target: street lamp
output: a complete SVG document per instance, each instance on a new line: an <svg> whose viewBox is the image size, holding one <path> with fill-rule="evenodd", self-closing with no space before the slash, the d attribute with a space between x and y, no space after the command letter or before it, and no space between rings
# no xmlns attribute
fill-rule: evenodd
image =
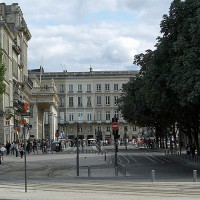
<svg viewBox="0 0 200 200"><path fill-rule="evenodd" d="M77 176L79 176L79 146L78 142L79 134L79 124L77 121L77 137L76 141L77 149L77 153L76 164L77 168L76 166L77 170Z"/></svg>

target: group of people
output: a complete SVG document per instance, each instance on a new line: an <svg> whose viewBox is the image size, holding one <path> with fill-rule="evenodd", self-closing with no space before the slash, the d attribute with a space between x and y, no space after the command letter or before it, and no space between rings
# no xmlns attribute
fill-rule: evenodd
<svg viewBox="0 0 200 200"><path fill-rule="evenodd" d="M19 157L23 158L25 149L25 146L23 141L13 141L12 143L8 142L6 142L6 145L1 145L0 148L0 152L1 160L3 160L5 155L15 155L17 157L21 156ZM47 153L47 148L48 150L49 145L48 141L40 141L32 140L34 141L27 140L26 145L26 151L29 155L30 152L36 152L40 149L41 150L45 153Z"/></svg>
<svg viewBox="0 0 200 200"><path fill-rule="evenodd" d="M192 145L188 144L186 147L186 151L187 155L192 155L193 159L195 155L196 147L194 143Z"/></svg>

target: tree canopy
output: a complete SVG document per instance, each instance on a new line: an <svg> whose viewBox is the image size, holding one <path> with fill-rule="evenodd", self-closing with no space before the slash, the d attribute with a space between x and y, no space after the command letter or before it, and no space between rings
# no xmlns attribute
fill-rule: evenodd
<svg viewBox="0 0 200 200"><path fill-rule="evenodd" d="M152 127L158 130L157 133L160 138L164 129L169 128L171 129L176 123L180 130L188 135L191 141L189 142L195 142L198 148L198 140L200 116L200 0L187 0L183 1L179 0L174 0L171 4L168 15L165 14L160 24L161 32L162 36L158 37L155 50L149 50L134 57L134 64L138 65L141 67L139 75L124 86L122 95L119 101L119 107L126 120L139 125Z"/></svg>
<svg viewBox="0 0 200 200"><path fill-rule="evenodd" d="M0 51L0 95L4 93L6 85L5 85L4 81L4 77L6 69L6 68L2 61L2 51Z"/></svg>

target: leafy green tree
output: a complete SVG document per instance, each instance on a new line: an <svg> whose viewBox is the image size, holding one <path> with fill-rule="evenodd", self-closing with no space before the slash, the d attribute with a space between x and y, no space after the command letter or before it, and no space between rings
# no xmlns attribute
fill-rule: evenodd
<svg viewBox="0 0 200 200"><path fill-rule="evenodd" d="M5 90L6 86L4 82L4 77L6 70L6 68L2 61L2 51L0 51L0 94L3 94Z"/></svg>
<svg viewBox="0 0 200 200"><path fill-rule="evenodd" d="M140 81L137 79L131 83L128 83L126 87L130 89L123 90L122 97L120 100L120 104L122 112L128 119L130 114L132 114L130 120L143 119L144 113L147 118L152 118L145 121L149 122L153 119L154 123L148 123L161 128L160 129L161 132L167 128L174 129L176 123L181 130L186 133L190 141L195 142L199 155L199 146L198 139L200 123L200 41L200 0L187 0L183 1L179 0L174 0L170 6L169 15L164 15L160 25L162 36L157 38L156 51L147 50L144 54L135 55L134 64L141 66L140 75ZM143 106L139 105L136 100L142 98ZM124 109L126 105L121 102L126 100L128 101L128 105L127 109ZM146 123L142 120L141 120L141 125ZM128 108L133 109L134 107L134 112L129 110ZM140 87L130 87L133 86L137 85ZM145 114L144 110L149 112Z"/></svg>

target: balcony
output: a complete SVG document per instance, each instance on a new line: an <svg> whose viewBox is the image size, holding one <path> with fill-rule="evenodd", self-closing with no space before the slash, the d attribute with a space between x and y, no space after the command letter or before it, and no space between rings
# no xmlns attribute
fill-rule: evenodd
<svg viewBox="0 0 200 200"><path fill-rule="evenodd" d="M55 87L44 87L40 88L38 87L34 87L32 90L32 94L35 95L51 94L55 94L57 92Z"/></svg>
<svg viewBox="0 0 200 200"><path fill-rule="evenodd" d="M4 114L5 114L6 119L9 120L13 115L14 117L14 111L13 107L6 107L5 110Z"/></svg>
<svg viewBox="0 0 200 200"><path fill-rule="evenodd" d="M13 107L18 108L16 109L20 112L24 112L24 102L23 102L19 100L13 102Z"/></svg>

